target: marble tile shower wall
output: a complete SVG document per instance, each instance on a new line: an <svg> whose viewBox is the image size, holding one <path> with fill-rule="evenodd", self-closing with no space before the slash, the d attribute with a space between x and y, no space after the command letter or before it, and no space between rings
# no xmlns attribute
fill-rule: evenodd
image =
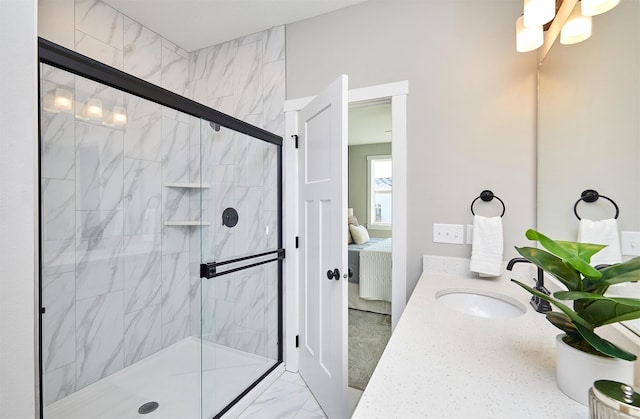
<svg viewBox="0 0 640 419"><path fill-rule="evenodd" d="M200 336L201 329L208 340L276 359L277 353L277 272L270 264L241 274L200 290L198 266L201 257L199 228L163 225L166 220L199 218L200 191L162 186L166 182L200 182L200 146L203 150L203 180L213 187L203 191L203 209L213 225L203 231L202 255L217 259L277 247L276 229L275 148L230 132L202 129L196 119L51 68L43 72L43 91L62 86L74 91L79 104L90 96L127 109L128 122L124 129L76 119L72 114L42 112L43 164L42 192L43 212L43 305L47 308L43 326L43 359L45 374L45 404L59 399L188 336ZM98 0L75 0L75 51L283 136L284 130L282 106L285 96L284 26L189 53ZM235 205L245 221L232 230L220 227L221 210ZM204 304L201 308L201 292L205 292Z"/></svg>
<svg viewBox="0 0 640 419"><path fill-rule="evenodd" d="M277 146L257 141L241 134L230 132L222 128L220 132L213 135L213 139L210 143L216 152L203 152L203 166L210 174L213 188L204 195L208 198L203 205L207 218L214 221L211 226L203 228L203 246L206 260L221 260L278 249ZM202 338L223 345L271 358L277 360L277 285L278 271L275 262L223 276L203 284L202 313ZM239 212L239 222L234 228L228 228L215 221L220 220L226 207L233 207Z"/></svg>

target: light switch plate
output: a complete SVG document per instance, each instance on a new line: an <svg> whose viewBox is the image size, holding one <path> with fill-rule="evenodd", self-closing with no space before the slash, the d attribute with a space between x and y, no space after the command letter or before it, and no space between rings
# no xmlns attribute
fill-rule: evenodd
<svg viewBox="0 0 640 419"><path fill-rule="evenodd" d="M623 255L632 256L640 256L640 232L621 231L621 250Z"/></svg>
<svg viewBox="0 0 640 419"><path fill-rule="evenodd" d="M467 224L466 229L466 244L472 244L473 242L473 225L469 224Z"/></svg>
<svg viewBox="0 0 640 419"><path fill-rule="evenodd" d="M464 226L460 224L441 224L433 223L433 243L464 244Z"/></svg>

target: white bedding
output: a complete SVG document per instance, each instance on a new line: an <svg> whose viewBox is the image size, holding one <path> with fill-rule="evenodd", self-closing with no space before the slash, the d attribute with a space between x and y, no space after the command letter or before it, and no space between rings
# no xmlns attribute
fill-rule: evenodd
<svg viewBox="0 0 640 419"><path fill-rule="evenodd" d="M361 298L373 300L391 301L391 251L392 249L391 238L390 238L374 244L360 251L360 269L359 294Z"/></svg>

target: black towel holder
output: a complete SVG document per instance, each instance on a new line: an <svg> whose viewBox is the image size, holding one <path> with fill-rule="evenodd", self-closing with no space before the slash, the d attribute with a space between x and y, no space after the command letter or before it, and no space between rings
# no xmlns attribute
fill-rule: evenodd
<svg viewBox="0 0 640 419"><path fill-rule="evenodd" d="M473 209L473 206L478 199L480 199L485 202L489 202L493 200L495 198L501 203L503 208L502 212L500 216L501 217L505 214L506 208L504 203L498 196L494 195L492 191L488 190L483 190L478 197L477 197L472 201L471 206L471 211L472 215L476 215Z"/></svg>
<svg viewBox="0 0 640 419"><path fill-rule="evenodd" d="M578 220L582 220L581 219L577 212L577 208L578 204L582 201L589 203L596 202L599 198L603 198L609 201L614 207L616 212L614 218L617 219L619 215L619 208L617 204L613 200L606 196L600 194L596 191L591 189L587 189L582 192L580 197L574 205L574 213Z"/></svg>

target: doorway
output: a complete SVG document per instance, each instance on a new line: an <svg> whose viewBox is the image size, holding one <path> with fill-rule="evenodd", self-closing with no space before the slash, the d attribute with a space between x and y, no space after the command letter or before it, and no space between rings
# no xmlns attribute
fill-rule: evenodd
<svg viewBox="0 0 640 419"><path fill-rule="evenodd" d="M391 328L395 327L406 304L406 184L406 97L408 93L408 82L405 81L356 89L348 90L348 103L387 99L391 102L392 161L394 183L392 224L394 241L392 252L392 277L399 280L392 281ZM295 249L298 230L298 158L295 147L298 129L298 113L315 99L313 97L285 101L285 111L286 131L284 148L285 194L285 216L287 220L285 227L285 248ZM285 269L285 357L287 370L297 372L299 367L298 334L301 326L300 321L299 279L298 272L298 257L293 251L287 254L287 261ZM347 385L342 390L346 396ZM335 344L341 347L343 343ZM346 220L346 207L344 213Z"/></svg>
<svg viewBox="0 0 640 419"><path fill-rule="evenodd" d="M350 406L357 403L373 372L391 335L392 235L393 166L392 161L391 98L349 103L348 120L348 218L349 228L348 261L351 274L348 285L348 386Z"/></svg>

